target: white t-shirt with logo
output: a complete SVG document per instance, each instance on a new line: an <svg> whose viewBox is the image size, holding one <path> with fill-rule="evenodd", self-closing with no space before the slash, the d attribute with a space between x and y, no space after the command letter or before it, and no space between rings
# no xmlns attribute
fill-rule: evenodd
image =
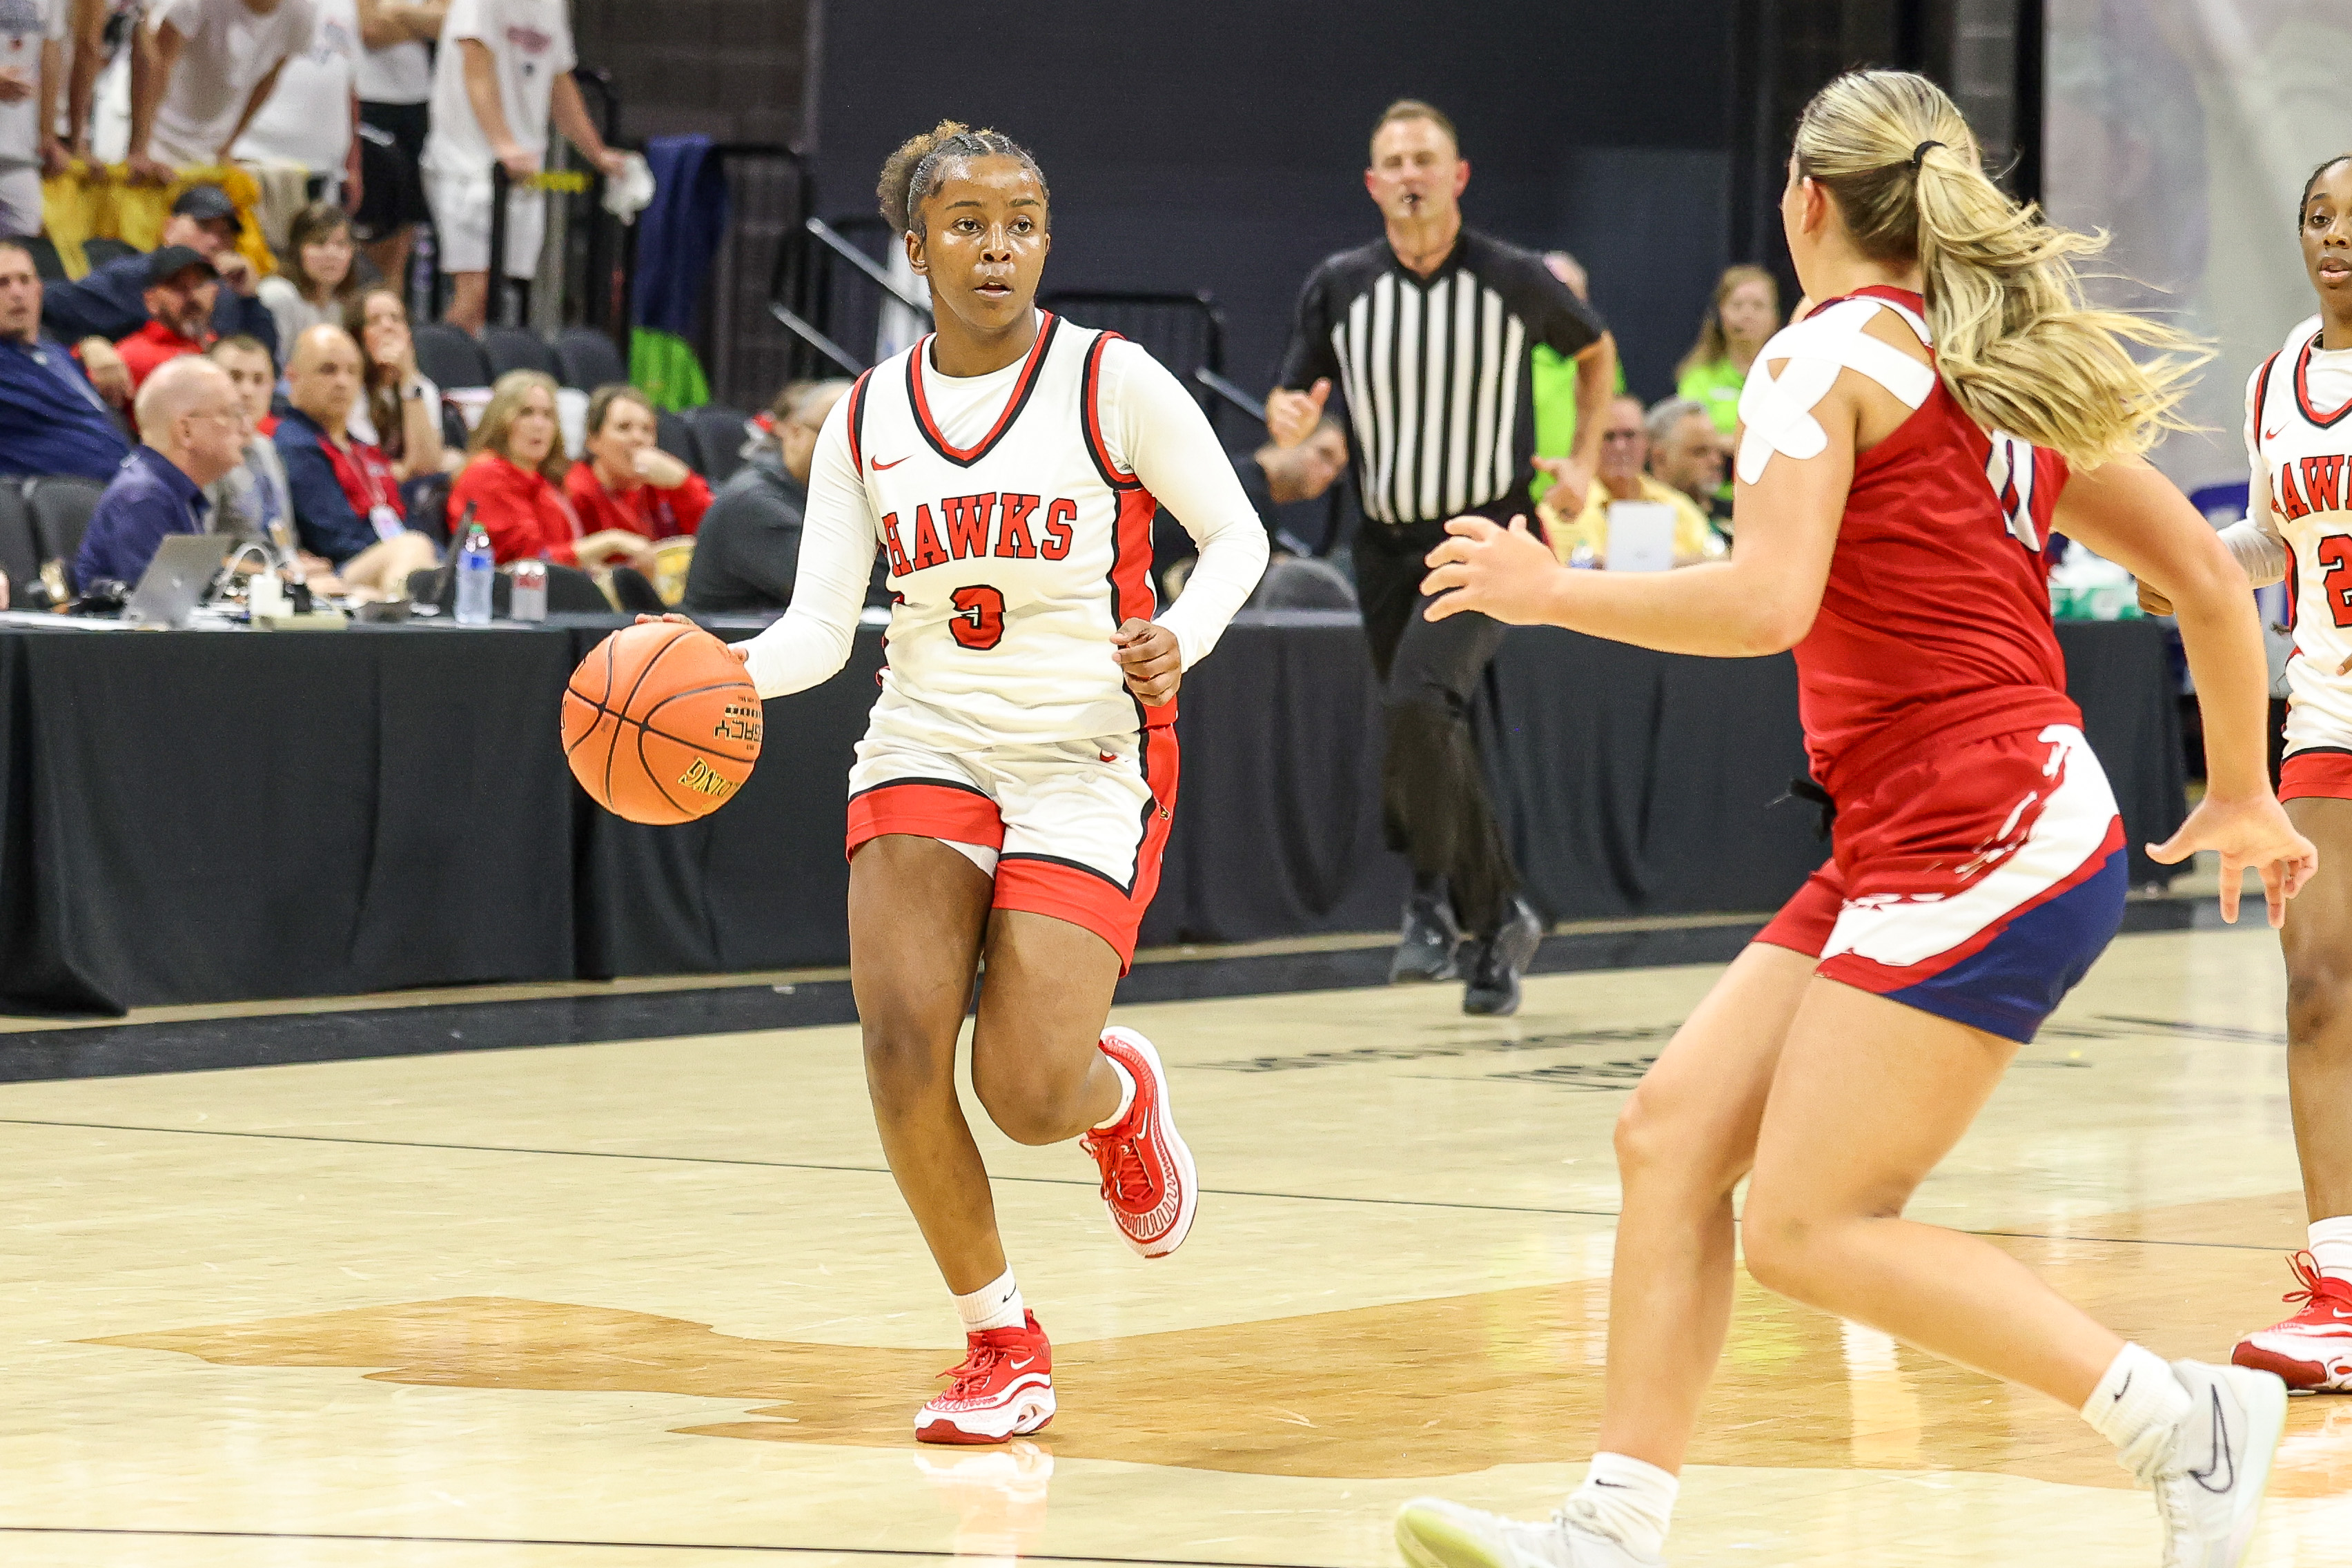
<svg viewBox="0 0 2352 1568"><path fill-rule="evenodd" d="M0 68L21 75L28 85L38 88L43 41L62 39L66 33L67 0L0 0ZM37 92L14 102L0 103L0 167L16 167L37 163L39 139Z"/></svg>
<svg viewBox="0 0 2352 1568"><path fill-rule="evenodd" d="M276 88L233 150L239 160L283 160L301 163L314 174L339 174L344 168L351 142L355 68L361 49L356 0L317 0L317 21L308 44L285 62Z"/></svg>
<svg viewBox="0 0 2352 1568"><path fill-rule="evenodd" d="M376 48L363 48L357 68L356 80L359 95L363 102L392 104L422 104L429 99L433 77L432 53L425 43L412 39Z"/></svg>
<svg viewBox="0 0 2352 1568"><path fill-rule="evenodd" d="M431 126L421 162L425 170L446 178L488 180L494 155L467 93L461 40L479 40L491 53L509 134L520 147L543 158L549 142L551 102L556 76L572 70L576 63L567 11L562 0L453 0L444 27L431 90Z"/></svg>
<svg viewBox="0 0 2352 1568"><path fill-rule="evenodd" d="M280 0L268 15L257 14L249 0L153 0L145 25L158 30L167 20L185 39L154 121L147 151L160 161L180 166L212 163L240 119L255 87L282 60L309 46L317 22L316 0Z"/></svg>

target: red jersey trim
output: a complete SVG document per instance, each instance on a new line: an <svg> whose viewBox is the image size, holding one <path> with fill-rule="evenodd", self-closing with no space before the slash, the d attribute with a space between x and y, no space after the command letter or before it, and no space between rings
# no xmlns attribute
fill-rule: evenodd
<svg viewBox="0 0 2352 1568"><path fill-rule="evenodd" d="M858 375L850 393L847 418L847 437L854 469L863 476L864 467L862 432L866 392L873 372L870 368Z"/></svg>
<svg viewBox="0 0 2352 1568"><path fill-rule="evenodd" d="M2279 353L2274 352L2263 362L2258 371L2255 384L2252 413L2259 438L2260 424L2265 416L2269 380Z"/></svg>
<svg viewBox="0 0 2352 1568"><path fill-rule="evenodd" d="M1014 387L995 424L976 446L961 449L948 442L929 410L923 388L921 363L937 334L927 334L908 355L907 374L910 398L919 428L929 445L942 458L961 467L970 467L984 457L1010 428L1034 390L1038 373L1060 322L1051 312L1041 312L1043 320Z"/></svg>
<svg viewBox="0 0 2352 1568"><path fill-rule="evenodd" d="M1104 481L1116 491L1137 486L1139 482L1132 473L1121 474L1113 463L1103 435L1099 408L1100 364L1107 344L1120 335L1111 331L1099 332L1088 353L1082 382L1082 405L1084 434L1090 457Z"/></svg>
<svg viewBox="0 0 2352 1568"><path fill-rule="evenodd" d="M2352 398L2331 413L2323 414L2314 407L2309 397L2307 384L2308 363L2325 331L2315 331L2304 346L2296 359L2294 376L2294 388L2299 410L2306 420L2322 429L2331 427L2352 414Z"/></svg>

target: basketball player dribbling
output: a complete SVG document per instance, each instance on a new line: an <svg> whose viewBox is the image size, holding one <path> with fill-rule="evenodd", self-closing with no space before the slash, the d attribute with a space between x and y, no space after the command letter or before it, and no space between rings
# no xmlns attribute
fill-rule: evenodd
<svg viewBox="0 0 2352 1568"><path fill-rule="evenodd" d="M2287 1078L2309 1221L2308 1248L2289 1258L2297 1286L2284 1299L2299 1310L2283 1321L2246 1336L2233 1350L2233 1363L2278 1373L2296 1392L2352 1392L2352 153L2325 163L2307 180L2297 211L2303 258L2320 306L2248 380L2245 436L2252 468L2248 518L2221 533L2255 587L2287 579L2294 649L2287 667L2292 699L2279 793L2293 823L2321 849L2321 871L2290 909L2281 934L2289 983ZM2159 614L2171 608L2161 595L2142 588L2143 602Z"/></svg>
<svg viewBox="0 0 2352 1568"><path fill-rule="evenodd" d="M1547 1524L1524 1523L1431 1499L1406 1504L1396 1534L1414 1568L1622 1568L1659 1563L1684 1457L1727 1334L1734 1285L1734 1187L1753 1173L1738 1231L1752 1277L1771 1290L2062 1400L2117 1447L2123 1465L2156 1491L2168 1568L2223 1568L2243 1558L2284 1417L2285 1386L2268 1372L2164 1360L2097 1324L1990 1242L1900 1217L1910 1194L1962 1135L2012 1057L2096 958L2121 921L2127 856L2113 797L2065 690L2041 547L2054 529L2128 567L2175 604L2205 718L2210 793L2156 858L2218 851L2227 918L2244 867L2260 868L2274 924L2316 858L2271 793L2265 768L2266 665L2243 575L2200 515L2140 455L2167 426L2194 362L2175 354L2138 364L2125 345L2181 346L2168 329L2083 305L2070 259L2096 247L2016 208L1982 174L1978 142L1948 97L1920 76L1868 70L1834 80L1801 113L1781 209L1791 258L1813 309L1768 344L1742 395L1734 557L1655 577L1564 570L1526 529L1461 518L1431 557L1432 616L1471 609L1682 653L1737 657L1795 648L1809 758L1836 809L1833 857L1729 968L1638 1087L1616 1130L1622 1183L1601 1446L1583 1483Z"/></svg>
<svg viewBox="0 0 2352 1568"><path fill-rule="evenodd" d="M960 1029L983 959L970 1076L997 1127L1024 1145L1077 1139L1097 1162L1109 1215L1130 1247L1150 1258L1173 1253L1190 1231L1198 1194L1193 1162L1171 1119L1168 1081L1150 1042L1105 1020L1158 879L1176 795L1175 698L1183 672L1211 650L1266 563L1265 534L1200 408L1171 374L1134 344L1057 320L1034 304L1050 240L1046 182L1030 154L1004 135L946 122L894 153L880 176L881 208L933 297L936 332L862 376L826 418L814 461L795 593L787 615L741 648L762 697L803 691L845 665L877 546L887 559L893 605L881 690L849 779L850 960L871 1099L888 1165L951 1292L967 1334L967 1356L915 1420L919 1439L989 1444L1041 1429L1055 1414L1050 1343L1023 1300L998 1235L987 1173L957 1097L955 1068ZM1162 501L1201 544L1182 600L1155 620L1149 537Z"/></svg>

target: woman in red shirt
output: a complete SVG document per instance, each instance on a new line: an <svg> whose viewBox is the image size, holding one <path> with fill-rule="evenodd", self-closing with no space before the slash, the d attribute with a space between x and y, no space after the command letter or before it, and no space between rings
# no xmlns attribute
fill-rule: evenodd
<svg viewBox="0 0 2352 1568"><path fill-rule="evenodd" d="M450 491L449 512L455 531L469 510L488 532L496 560L501 563L536 558L568 566L589 567L618 562L644 569L651 561L650 544L631 531L586 531L559 487L569 465L560 445L554 380L543 373L524 370L501 376L468 444L470 456Z"/></svg>
<svg viewBox="0 0 2352 1568"><path fill-rule="evenodd" d="M615 383L598 389L589 404L585 447L590 461L571 467L563 489L585 527L591 530L629 531L653 542L695 532L712 499L703 477L656 445L656 415L650 402L634 387Z"/></svg>

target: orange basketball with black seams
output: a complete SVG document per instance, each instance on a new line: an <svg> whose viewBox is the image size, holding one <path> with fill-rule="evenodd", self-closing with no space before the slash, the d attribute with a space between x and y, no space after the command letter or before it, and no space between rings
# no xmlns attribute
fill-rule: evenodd
<svg viewBox="0 0 2352 1568"><path fill-rule="evenodd" d="M749 777L761 750L763 704L738 659L722 640L697 626L673 622L647 622L616 631L595 647L573 672L562 702L562 737L574 778L599 805L626 820L647 825L676 825L705 816L730 799Z"/></svg>

